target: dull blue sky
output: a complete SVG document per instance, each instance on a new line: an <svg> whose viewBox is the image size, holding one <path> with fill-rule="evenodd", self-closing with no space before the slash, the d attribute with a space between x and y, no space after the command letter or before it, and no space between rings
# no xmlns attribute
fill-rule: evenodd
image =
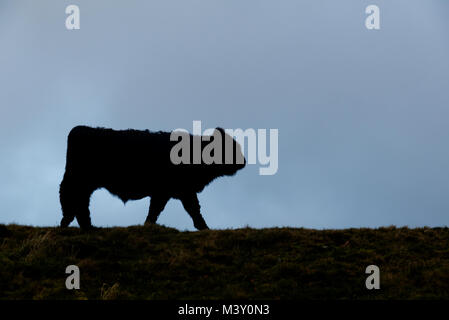
<svg viewBox="0 0 449 320"><path fill-rule="evenodd" d="M64 171L67 134L73 126L80 124L126 129L171 130L177 128L192 130L192 120L201 120L204 127L279 129L279 170L275 176L258 176L258 166L249 166L234 177L218 179L199 195L204 216L211 228L222 228L287 226L317 228L373 227L389 225L440 226L449 225L449 38L448 1L442 0L350 1L318 0L246 0L55 1L0 0L0 222L36 225L57 225L61 217L58 189ZM148 208L148 199L123 204L103 190L93 194L91 205L93 223L98 226L124 226L144 223ZM157 222L176 228L194 230L191 220L178 201L171 200ZM65 6L77 4L81 11L81 30L68 31L65 27ZM381 14L381 30L367 30L364 25L366 5L378 4Z"/></svg>

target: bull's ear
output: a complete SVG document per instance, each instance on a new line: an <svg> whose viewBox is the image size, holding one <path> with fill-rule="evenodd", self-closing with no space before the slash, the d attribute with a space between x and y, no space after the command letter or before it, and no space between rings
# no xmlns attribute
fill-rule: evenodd
<svg viewBox="0 0 449 320"><path fill-rule="evenodd" d="M225 130L224 129L220 127L216 127L215 130L216 130L222 134L224 137L225 133Z"/></svg>

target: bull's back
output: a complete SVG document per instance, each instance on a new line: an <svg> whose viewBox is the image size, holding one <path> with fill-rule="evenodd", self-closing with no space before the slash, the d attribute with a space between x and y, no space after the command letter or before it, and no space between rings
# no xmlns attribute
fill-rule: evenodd
<svg viewBox="0 0 449 320"><path fill-rule="evenodd" d="M170 143L168 134L134 130L116 130L100 128L94 128L83 126L77 126L71 130L68 139L66 170L78 174L95 176L99 175L118 176L127 176L136 174L145 175L149 174L153 169L160 169L168 164L170 151Z"/></svg>

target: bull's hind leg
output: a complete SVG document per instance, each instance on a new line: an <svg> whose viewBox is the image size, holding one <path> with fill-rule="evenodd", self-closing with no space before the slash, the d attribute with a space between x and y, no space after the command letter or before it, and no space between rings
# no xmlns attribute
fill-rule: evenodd
<svg viewBox="0 0 449 320"><path fill-rule="evenodd" d="M75 219L75 215L76 211L74 206L73 191L73 186L65 176L60 185L60 191L59 189L61 208L62 206L63 217L60 224L61 227L68 227L71 222Z"/></svg>
<svg viewBox="0 0 449 320"><path fill-rule="evenodd" d="M156 223L158 217L164 208L170 198L170 197L159 195L155 195L151 197L150 204L149 212L145 222L145 225L154 224Z"/></svg>
<svg viewBox="0 0 449 320"><path fill-rule="evenodd" d="M182 203L186 211L188 212L192 219L194 223L195 228L199 230L209 229L205 221L200 212L200 206L196 193L186 195L181 198Z"/></svg>
<svg viewBox="0 0 449 320"><path fill-rule="evenodd" d="M81 228L88 229L92 227L90 217L89 206L91 191L66 176L65 175L60 187L60 199L63 215L60 226L62 227L66 227L76 218Z"/></svg>

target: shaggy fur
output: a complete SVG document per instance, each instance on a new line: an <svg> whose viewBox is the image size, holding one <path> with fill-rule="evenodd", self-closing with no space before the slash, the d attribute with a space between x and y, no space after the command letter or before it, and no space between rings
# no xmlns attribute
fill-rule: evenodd
<svg viewBox="0 0 449 320"><path fill-rule="evenodd" d="M118 196L123 202L141 199L147 196L151 197L149 212L145 224L155 223L159 215L170 198L180 199L185 209L191 217L196 228L200 230L208 228L201 214L197 193L202 191L211 181L220 176L233 175L245 166L246 161L242 164L235 164L236 155L242 156L240 145L233 139L234 164L173 164L170 159L170 150L178 141L170 141L170 132L156 132L132 130L117 131L110 129L78 126L72 129L68 137L66 168L63 180L60 185L60 198L63 214L60 227L67 227L76 218L81 228L86 229L92 227L90 217L89 205L91 194L99 188L104 188L114 195ZM223 141L230 138L221 128L216 128L222 136ZM202 150L210 142L202 141L201 146ZM189 134L190 140L192 147L193 136ZM225 155L223 142L223 159ZM191 146L191 161L193 151Z"/></svg>

